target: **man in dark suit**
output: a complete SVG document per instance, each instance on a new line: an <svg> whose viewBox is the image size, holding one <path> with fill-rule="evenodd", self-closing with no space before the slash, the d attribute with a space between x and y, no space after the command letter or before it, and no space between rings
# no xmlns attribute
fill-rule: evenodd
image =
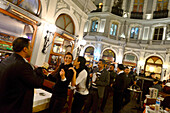
<svg viewBox="0 0 170 113"><path fill-rule="evenodd" d="M125 67L124 71L126 76L125 79L126 77L126 86L124 90L124 97L122 98L125 98L125 102L124 100L123 105L124 106L130 102L130 98L131 94L130 96L130 90L126 89L128 88L134 84L133 78L132 77L129 73L130 71L128 67Z"/></svg>
<svg viewBox="0 0 170 113"><path fill-rule="evenodd" d="M96 113L98 109L99 104L100 104L102 99L104 95L105 88L108 84L109 86L110 77L108 71L104 68L105 62L105 60L101 59L100 59L98 63L98 69L97 73L94 73L92 79L92 86L90 90L90 93L89 93L87 102L84 109L83 113L89 113L91 106L92 108L92 113Z"/></svg>
<svg viewBox="0 0 170 113"><path fill-rule="evenodd" d="M107 71L109 71L110 79L109 86L108 84L105 88L103 100L101 106L101 108L100 108L103 113L104 111L104 110L108 97L111 92L113 93L113 88L112 88L115 81L116 75L117 75L114 69L115 67L115 65L114 64L110 64L109 70Z"/></svg>
<svg viewBox="0 0 170 113"><path fill-rule="evenodd" d="M116 76L114 88L113 104L113 113L119 113L119 112L121 109L123 101L123 94L126 84L126 77L125 79L126 76L123 70L124 70L124 68L123 64L118 64L117 71L118 75Z"/></svg>
<svg viewBox="0 0 170 113"><path fill-rule="evenodd" d="M10 56L4 60L2 62L0 65L0 113L32 113L33 98L34 92L34 88L43 86L42 85L44 80L44 77L42 76L37 76L33 69L32 65L30 65L26 59L27 57L28 59L31 55L31 48L29 40L29 39L24 38L20 37L13 41L13 49L14 53Z"/></svg>

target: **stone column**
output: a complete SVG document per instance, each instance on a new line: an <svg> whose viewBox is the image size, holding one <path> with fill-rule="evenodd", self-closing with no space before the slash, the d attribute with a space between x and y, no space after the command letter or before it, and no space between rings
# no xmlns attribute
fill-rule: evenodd
<svg viewBox="0 0 170 113"><path fill-rule="evenodd" d="M110 13L112 11L112 7L113 7L114 0L111 0L111 3L109 11Z"/></svg>
<svg viewBox="0 0 170 113"><path fill-rule="evenodd" d="M157 0L153 0L152 13L151 12L152 15L152 19L153 17L153 13L156 9L157 4Z"/></svg>
<svg viewBox="0 0 170 113"><path fill-rule="evenodd" d="M119 49L118 54L116 57L116 62L120 64L122 64L124 53L124 45L120 45Z"/></svg>
<svg viewBox="0 0 170 113"><path fill-rule="evenodd" d="M152 44L153 37L154 33L154 29L155 29L152 25L150 32L151 30L150 35L149 44Z"/></svg>
<svg viewBox="0 0 170 113"><path fill-rule="evenodd" d="M122 7L123 11L127 10L126 9L127 0L123 0Z"/></svg>
<svg viewBox="0 0 170 113"><path fill-rule="evenodd" d="M98 42L100 42L101 41L97 41L95 46L94 55L94 60L99 61L100 57L101 58L102 44Z"/></svg>
<svg viewBox="0 0 170 113"><path fill-rule="evenodd" d="M164 26L163 37L162 35L162 40L161 45L162 43L163 45L166 40L166 36L167 26Z"/></svg>
<svg viewBox="0 0 170 113"><path fill-rule="evenodd" d="M131 15L131 13L133 10L133 8L134 0L131 0L129 11L129 19Z"/></svg>
<svg viewBox="0 0 170 113"><path fill-rule="evenodd" d="M168 13L168 17L170 17L170 0L169 0L168 7L169 12Z"/></svg>
<svg viewBox="0 0 170 113"><path fill-rule="evenodd" d="M147 18L146 17L145 13L146 15L146 13L148 0L144 0L143 11L143 19Z"/></svg>

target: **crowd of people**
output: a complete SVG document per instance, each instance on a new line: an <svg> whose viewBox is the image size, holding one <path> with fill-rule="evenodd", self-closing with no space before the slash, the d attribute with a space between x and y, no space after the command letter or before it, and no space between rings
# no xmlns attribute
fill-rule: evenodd
<svg viewBox="0 0 170 113"><path fill-rule="evenodd" d="M31 48L29 40L21 37L18 37L13 43L13 49L14 53L0 63L0 113L32 113L33 98L34 92L34 88L38 88L43 87L47 79L56 82L52 89L52 96L50 102L49 109L49 113L60 113L64 107L67 101L67 95L69 84L75 91L74 98L72 104L71 113L89 113L91 109L93 113L99 112L104 112L107 100L109 96L113 96L113 113L119 113L123 106L127 105L130 101L130 92L127 88L133 85L139 85L141 88L141 81L136 79L137 74L134 70L124 66L123 64L118 64L115 70L115 64L110 64L109 69L106 69L105 64L106 64L105 60L101 59L98 62L97 66L93 68L91 67L88 68L86 65L86 60L83 56L79 56L75 59L73 65L73 55L68 52L64 55L64 63L60 64L50 75L45 68L37 68L29 63L26 59L31 56ZM162 83L155 78L154 73L151 73L148 78L154 79L154 82L145 82L143 89L144 94L150 93L148 87L153 87L159 89L159 91L162 91ZM141 70L140 76L145 77L144 70Z"/></svg>

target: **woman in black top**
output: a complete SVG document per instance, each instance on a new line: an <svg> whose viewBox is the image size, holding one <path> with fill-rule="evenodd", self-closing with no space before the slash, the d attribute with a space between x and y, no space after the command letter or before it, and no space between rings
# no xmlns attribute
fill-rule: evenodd
<svg viewBox="0 0 170 113"><path fill-rule="evenodd" d="M64 59L64 63L60 65L60 67L58 69L57 73L55 77L56 79L56 83L53 89L52 98L51 96L49 111L50 109L50 113L60 113L63 108L64 107L67 100L67 92L69 83L71 82L71 85L74 86L75 86L76 80L76 72L73 72L73 70L68 68L73 67L72 62L73 58L72 54L68 52L68 53L65 54Z"/></svg>

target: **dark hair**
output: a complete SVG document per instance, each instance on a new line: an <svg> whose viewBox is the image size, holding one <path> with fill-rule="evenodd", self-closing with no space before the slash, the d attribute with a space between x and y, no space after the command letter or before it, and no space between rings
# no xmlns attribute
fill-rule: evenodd
<svg viewBox="0 0 170 113"><path fill-rule="evenodd" d="M129 69L127 65L124 69Z"/></svg>
<svg viewBox="0 0 170 113"><path fill-rule="evenodd" d="M78 62L80 62L80 68L84 69L85 68L86 60L84 57L80 56L78 58Z"/></svg>
<svg viewBox="0 0 170 113"><path fill-rule="evenodd" d="M99 61L102 61L102 64L105 64L105 60L103 59L99 59Z"/></svg>
<svg viewBox="0 0 170 113"><path fill-rule="evenodd" d="M113 64L109 64L112 66L115 68L115 65Z"/></svg>
<svg viewBox="0 0 170 113"><path fill-rule="evenodd" d="M13 51L16 52L21 52L25 46L26 47L28 48L29 44L29 42L30 40L22 37L18 37L18 38L14 40L12 44L13 46Z"/></svg>
<svg viewBox="0 0 170 113"><path fill-rule="evenodd" d="M64 59L66 55L71 55L72 56L72 60L73 60L73 56L72 53L68 52L64 55Z"/></svg>
<svg viewBox="0 0 170 113"><path fill-rule="evenodd" d="M11 53L5 53L5 57L7 55L9 55L10 57Z"/></svg>
<svg viewBox="0 0 170 113"><path fill-rule="evenodd" d="M158 84L162 85L164 83L162 81L158 81Z"/></svg>
<svg viewBox="0 0 170 113"><path fill-rule="evenodd" d="M118 64L118 67L120 70L124 70L124 68L123 64Z"/></svg>

